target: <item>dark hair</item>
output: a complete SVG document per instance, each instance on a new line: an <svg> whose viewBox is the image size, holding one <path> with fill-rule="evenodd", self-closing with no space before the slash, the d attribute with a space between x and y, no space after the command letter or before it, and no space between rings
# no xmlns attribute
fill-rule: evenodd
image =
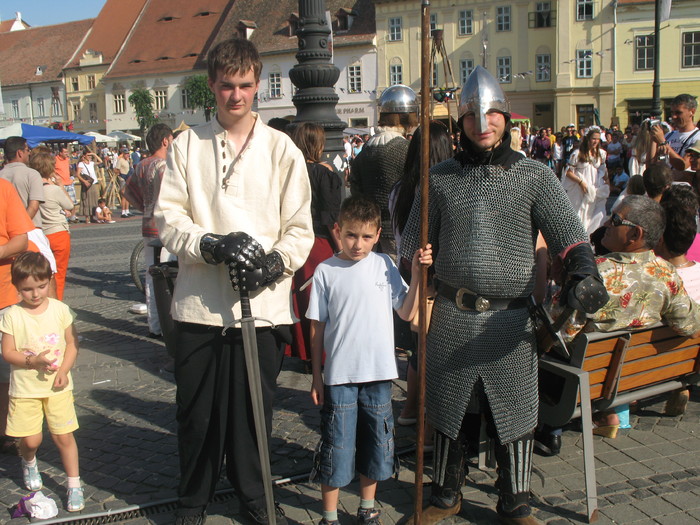
<svg viewBox="0 0 700 525"><path fill-rule="evenodd" d="M655 163L648 167L643 173L644 184L647 194L651 198L655 198L662 194L665 190L671 186L672 182L672 177L670 168L664 163Z"/></svg>
<svg viewBox="0 0 700 525"><path fill-rule="evenodd" d="M257 50L253 43L246 39L234 38L218 43L209 53L207 59L208 78L213 81L216 80L219 71L227 75L245 74L252 68L256 83L259 82L262 69L262 63Z"/></svg>
<svg viewBox="0 0 700 525"><path fill-rule="evenodd" d="M268 121L267 125L272 128L282 132L286 132L287 126L291 123L287 119L279 117L273 117Z"/></svg>
<svg viewBox="0 0 700 525"><path fill-rule="evenodd" d="M671 102L671 106L684 105L690 110L695 110L697 107L697 98L689 94L678 94Z"/></svg>
<svg viewBox="0 0 700 525"><path fill-rule="evenodd" d="M671 256L675 257L686 253L694 241L697 232L696 217L698 209L698 198L692 189L685 185L678 184L672 186L662 195L661 204L666 214L666 227L663 234L664 244Z"/></svg>
<svg viewBox="0 0 700 525"><path fill-rule="evenodd" d="M106 199L104 198L100 198L97 200L97 204L104 203L106 204Z"/></svg>
<svg viewBox="0 0 700 525"><path fill-rule="evenodd" d="M378 126L386 127L403 128L404 132L404 135L419 124L417 113L380 113L378 122Z"/></svg>
<svg viewBox="0 0 700 525"><path fill-rule="evenodd" d="M150 128L146 137L146 143L149 151L154 152L160 149L164 140L173 135L172 129L167 125L163 123L157 123Z"/></svg>
<svg viewBox="0 0 700 525"><path fill-rule="evenodd" d="M421 149L422 135L420 126L415 131L409 144L402 177L397 183L397 190L394 208L392 214L393 227L400 233L402 233L409 216L414 199L416 189L420 180ZM452 140L447 128L442 122L433 120L429 126L430 149L429 154L429 167L453 157L454 153L452 145Z"/></svg>
<svg viewBox="0 0 700 525"><path fill-rule="evenodd" d="M379 229L381 225L381 211L379 205L375 202L363 196L352 196L345 199L341 204L338 222L341 227L344 223L355 222L359 222L364 224L369 223L374 225Z"/></svg>
<svg viewBox="0 0 700 525"><path fill-rule="evenodd" d="M37 280L44 280L52 278L52 270L49 262L44 255L38 252L25 251L17 256L14 260L11 266L11 279L13 286L18 287L27 277L32 277Z"/></svg>
<svg viewBox="0 0 700 525"><path fill-rule="evenodd" d="M25 138L17 136L12 136L5 139L4 150L5 158L7 162L13 162L16 158L18 152L22 150L26 147L27 141Z"/></svg>
<svg viewBox="0 0 700 525"><path fill-rule="evenodd" d="M325 131L320 125L309 122L303 122L294 127L291 136L292 140L303 153L305 160L316 163L320 162L321 155L322 155L325 143Z"/></svg>
<svg viewBox="0 0 700 525"><path fill-rule="evenodd" d="M644 180L642 175L632 175L629 180L626 187L627 195L646 195L646 189L644 185Z"/></svg>

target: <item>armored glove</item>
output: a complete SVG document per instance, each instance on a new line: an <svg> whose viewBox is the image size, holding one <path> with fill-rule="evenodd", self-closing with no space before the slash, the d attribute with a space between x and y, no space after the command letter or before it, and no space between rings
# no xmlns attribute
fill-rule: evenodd
<svg viewBox="0 0 700 525"><path fill-rule="evenodd" d="M594 313L607 303L609 298L603 282L598 272L594 254L589 244L583 243L569 250L564 261L565 276L560 300L562 305L590 314Z"/></svg>
<svg viewBox="0 0 700 525"><path fill-rule="evenodd" d="M251 292L275 282L284 272L284 264L278 251L271 251L265 258L263 265L259 268L251 270L246 267L242 267L234 263L229 263L229 274L234 291Z"/></svg>
<svg viewBox="0 0 700 525"><path fill-rule="evenodd" d="M200 241L200 250L206 262L210 264L218 264L222 262L229 264L233 263L241 268L245 267L251 270L258 268L265 262L265 253L262 247L257 241L247 234L243 232L233 232L223 236L209 233L204 235Z"/></svg>

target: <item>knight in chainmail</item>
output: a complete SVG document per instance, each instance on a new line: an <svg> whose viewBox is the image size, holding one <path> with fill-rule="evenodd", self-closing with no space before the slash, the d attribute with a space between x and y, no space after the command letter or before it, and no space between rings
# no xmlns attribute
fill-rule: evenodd
<svg viewBox="0 0 700 525"><path fill-rule="evenodd" d="M378 126L379 132L369 139L351 165L350 184L352 196L362 195L373 200L381 207L381 230L379 246L382 252L388 254L396 261L396 246L388 203L389 195L393 187L403 174L404 166L408 150L409 142L405 137L408 132L416 128L418 124L417 117L418 104L415 92L409 87L402 85L388 87L381 95L379 101L379 117Z"/></svg>
<svg viewBox="0 0 700 525"><path fill-rule="evenodd" d="M535 240L541 230L553 258L563 258L568 277L565 283L570 307L587 311L598 309L600 300L587 300L579 293L583 285L605 295L586 234L553 172L540 163L527 159L510 148L510 114L507 100L496 80L479 65L463 87L459 110L462 151L454 158L437 165L430 171L428 237L434 248L437 297L427 341L426 366L426 412L435 429L434 472L430 505L423 511L421 525L430 525L459 512L461 505L461 488L466 474L464 456L467 441L477 436L481 414L485 414L488 435L496 439L499 499L496 510L502 523L530 525L540 523L532 516L529 500L533 434L538 415L537 361L536 344L528 299L535 282ZM409 257L419 244L420 196L415 201L402 236L402 256Z"/></svg>

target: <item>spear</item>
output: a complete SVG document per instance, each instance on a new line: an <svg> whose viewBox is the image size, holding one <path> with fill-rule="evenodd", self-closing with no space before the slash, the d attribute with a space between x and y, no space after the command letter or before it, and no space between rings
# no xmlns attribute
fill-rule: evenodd
<svg viewBox="0 0 700 525"><path fill-rule="evenodd" d="M428 203L429 161L430 139L429 134L431 93L429 84L431 76L430 66L430 0L422 0L421 13L421 107L420 115L421 135L420 182L421 199L420 216L420 246L424 247L428 242ZM427 280L428 268L421 264L421 276L419 292L419 330L418 353L418 408L417 421L414 524L420 525L422 519L423 493L423 458L425 419L425 393L426 379L425 375L427 326Z"/></svg>

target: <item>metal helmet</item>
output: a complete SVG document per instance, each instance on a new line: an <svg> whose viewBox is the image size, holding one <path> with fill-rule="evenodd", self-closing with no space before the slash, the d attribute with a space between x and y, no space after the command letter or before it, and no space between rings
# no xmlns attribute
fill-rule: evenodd
<svg viewBox="0 0 700 525"><path fill-rule="evenodd" d="M476 116L477 132L481 132L487 129L486 114L489 110L496 110L510 117L510 105L498 81L482 66L478 65L468 77L462 89L458 111L458 117L461 121L462 116L472 113Z"/></svg>
<svg viewBox="0 0 700 525"><path fill-rule="evenodd" d="M410 87L399 84L390 87L384 90L379 99L378 104L380 113L417 113L418 107L417 95Z"/></svg>

